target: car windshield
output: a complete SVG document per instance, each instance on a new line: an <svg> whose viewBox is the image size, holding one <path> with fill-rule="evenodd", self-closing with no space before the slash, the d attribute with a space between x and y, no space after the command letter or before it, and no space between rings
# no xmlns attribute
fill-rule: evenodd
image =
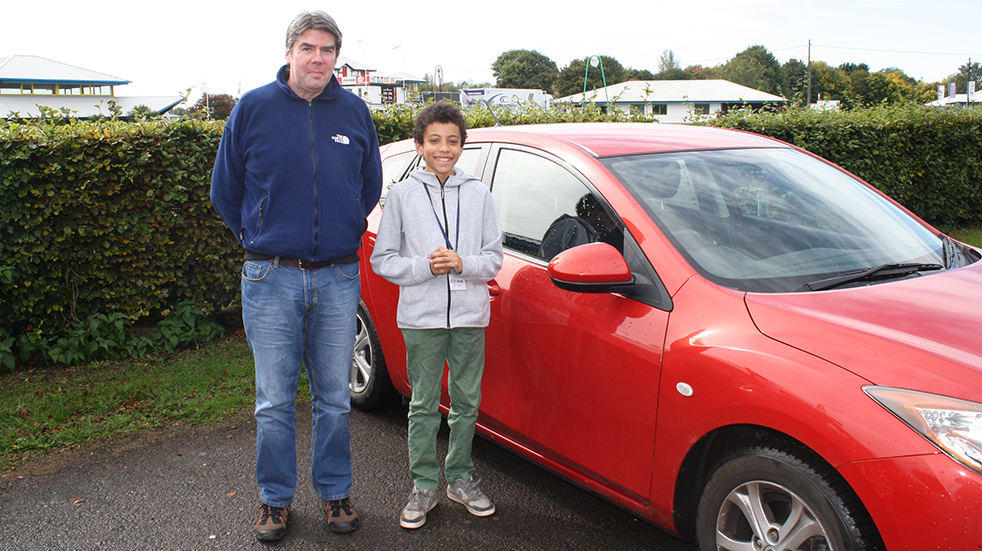
<svg viewBox="0 0 982 551"><path fill-rule="evenodd" d="M946 264L945 245L941 239L900 209L847 174L794 149L778 148L770 149L741 149L666 153L606 158L600 160L628 189L700 274L718 284L740 290L762 292L787 292L805 289L810 283L893 264L919 264L937 270ZM916 275L917 269L904 275Z"/></svg>

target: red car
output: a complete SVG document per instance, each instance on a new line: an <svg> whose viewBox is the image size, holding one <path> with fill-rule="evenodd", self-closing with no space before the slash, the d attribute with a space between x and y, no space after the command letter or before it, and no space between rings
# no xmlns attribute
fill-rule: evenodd
<svg viewBox="0 0 982 551"><path fill-rule="evenodd" d="M569 124L471 129L459 167L488 184L501 214L505 255L502 271L488 286L492 307L479 427L480 434L708 550L969 550L982 545L982 265L979 252L943 235L883 194L827 161L788 144L754 134L704 127L637 124ZM381 210L371 213L362 256L362 307L351 385L353 405L367 410L382 403L393 389L408 396L404 343L395 322L398 288L374 274L368 262ZM410 140L381 147L386 184L397 182L421 163Z"/></svg>

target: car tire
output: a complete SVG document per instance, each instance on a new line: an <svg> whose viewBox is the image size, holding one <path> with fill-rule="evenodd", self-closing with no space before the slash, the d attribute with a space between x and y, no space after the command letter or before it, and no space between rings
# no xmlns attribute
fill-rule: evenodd
<svg viewBox="0 0 982 551"><path fill-rule="evenodd" d="M389 378L377 332L364 304L359 304L357 315L357 330L349 386L352 407L367 411L378 409L391 403L396 393Z"/></svg>
<svg viewBox="0 0 982 551"><path fill-rule="evenodd" d="M791 443L748 447L736 452L721 462L709 478L699 501L696 522L696 535L700 551L739 549L768 549L850 551L868 551L885 549L869 515L853 491L831 466L805 447Z"/></svg>

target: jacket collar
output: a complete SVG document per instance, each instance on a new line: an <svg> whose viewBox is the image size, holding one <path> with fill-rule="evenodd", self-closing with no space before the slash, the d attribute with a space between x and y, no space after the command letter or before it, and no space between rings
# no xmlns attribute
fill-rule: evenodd
<svg viewBox="0 0 982 551"><path fill-rule="evenodd" d="M280 89L291 98L302 100L290 87L288 83L289 73L289 66L285 64L278 70L276 82ZM321 94L314 98L314 101L331 100L336 99L343 89L337 79L333 74L330 81Z"/></svg>
<svg viewBox="0 0 982 551"><path fill-rule="evenodd" d="M440 182L435 173L427 172L423 167L419 167L411 172L411 176L415 179L429 186L440 187ZM447 180L443 187L455 187L459 186L470 178L458 167L454 167L454 172Z"/></svg>

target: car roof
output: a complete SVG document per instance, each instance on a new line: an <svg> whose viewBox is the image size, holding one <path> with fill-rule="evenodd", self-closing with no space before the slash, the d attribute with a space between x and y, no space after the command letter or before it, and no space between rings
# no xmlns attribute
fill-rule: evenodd
<svg viewBox="0 0 982 551"><path fill-rule="evenodd" d="M472 143L482 141L503 141L542 145L542 140L559 140L576 145L597 157L678 151L737 148L790 147L785 142L742 131L710 127L651 123L557 123L550 124L507 126L468 129L467 142Z"/></svg>

